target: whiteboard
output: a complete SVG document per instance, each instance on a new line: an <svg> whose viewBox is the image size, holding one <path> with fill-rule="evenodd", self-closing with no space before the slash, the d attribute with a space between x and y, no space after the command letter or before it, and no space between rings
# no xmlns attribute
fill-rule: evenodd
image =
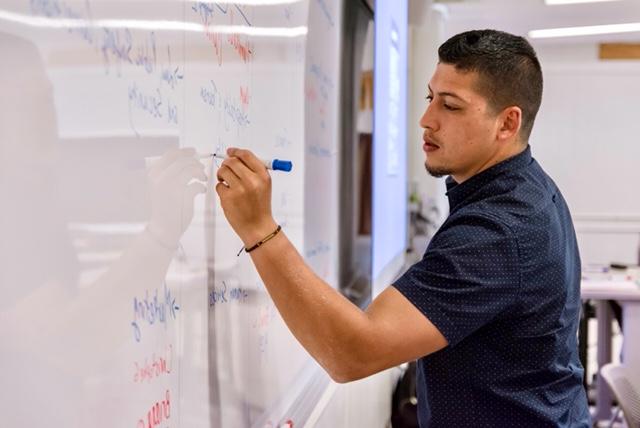
<svg viewBox="0 0 640 428"><path fill-rule="evenodd" d="M221 2L9 0L0 8L0 94L0 197L2 201L0 263L0 344L2 425L17 427L157 427L276 427L288 421L302 425L329 380L288 331L246 254L236 255L242 244L224 218L214 190L216 163L204 158L202 172L194 166L195 155L180 148L209 153L233 146L252 149L260 156L292 160L295 169L289 174L273 174L273 211L277 221L319 275L335 286L337 254L337 165L339 1L312 0Z"/></svg>

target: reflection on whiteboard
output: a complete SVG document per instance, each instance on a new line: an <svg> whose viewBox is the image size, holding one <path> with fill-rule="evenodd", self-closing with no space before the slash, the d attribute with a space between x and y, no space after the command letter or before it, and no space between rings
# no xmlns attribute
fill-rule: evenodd
<svg viewBox="0 0 640 428"><path fill-rule="evenodd" d="M3 368L0 406L6 426L191 427L277 426L290 419L297 425L305 422L292 413L290 392L299 394L315 365L284 325L248 257L235 255L242 244L226 222L213 189L217 163L196 160L195 153L223 152L232 145L249 148L261 157L289 159L297 166L291 174L273 174L273 213L294 244L311 259L325 261L334 256L326 225L308 224L305 214L305 156L312 152L333 162L335 149L324 142L335 141L336 64L327 59L324 45L308 53L306 30L311 6L320 20L318 41L336 33L337 1L244 2L134 2L71 0L8 0L0 12L0 92L0 197L4 209L0 221L0 363ZM313 126L324 130L317 140L305 146L305 105L311 96L315 113ZM317 229L323 238L304 246L304 228ZM148 166L144 159L160 158Z"/></svg>

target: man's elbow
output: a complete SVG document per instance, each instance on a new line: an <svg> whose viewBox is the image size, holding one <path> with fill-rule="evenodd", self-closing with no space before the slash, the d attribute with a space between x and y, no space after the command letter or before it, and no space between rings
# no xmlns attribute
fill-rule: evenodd
<svg viewBox="0 0 640 428"><path fill-rule="evenodd" d="M348 371L342 370L328 370L327 372L333 381L339 384L343 384L348 383L354 381L358 379L354 374Z"/></svg>
<svg viewBox="0 0 640 428"><path fill-rule="evenodd" d="M323 366L331 378L337 383L342 384L366 378L389 367L388 361L385 361L385 353L380 352L380 348L375 346L375 340L377 340L377 330L370 322L356 330L358 332L347 336L343 336L341 340L327 348L335 351L326 356Z"/></svg>
<svg viewBox="0 0 640 428"><path fill-rule="evenodd" d="M335 382L339 384L343 384L351 382L357 380L361 378L350 372L344 371L328 371L330 378Z"/></svg>
<svg viewBox="0 0 640 428"><path fill-rule="evenodd" d="M348 383L365 378L374 374L379 371L369 367L364 364L358 364L356 365L350 362L344 362L342 363L332 364L331 367L325 367L325 369L333 381L340 384Z"/></svg>

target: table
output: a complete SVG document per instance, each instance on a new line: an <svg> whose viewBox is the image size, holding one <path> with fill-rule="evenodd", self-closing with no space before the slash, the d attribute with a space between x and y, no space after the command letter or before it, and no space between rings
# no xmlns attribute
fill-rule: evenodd
<svg viewBox="0 0 640 428"><path fill-rule="evenodd" d="M583 279L581 286L581 296L583 300L596 300L596 314L598 322L597 341L597 362L599 368L611 361L611 329L612 313L607 300L616 300L623 307L623 333L624 337L622 355L623 364L631 369L631 373L636 377L635 384L640 384L640 286L633 281L627 280L597 279ZM594 416L594 420L608 420L611 416L611 405L612 393L599 375L596 393L596 410Z"/></svg>

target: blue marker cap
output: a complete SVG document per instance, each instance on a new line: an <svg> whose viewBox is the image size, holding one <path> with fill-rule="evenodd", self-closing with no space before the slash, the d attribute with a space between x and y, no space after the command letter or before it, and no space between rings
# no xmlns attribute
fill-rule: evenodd
<svg viewBox="0 0 640 428"><path fill-rule="evenodd" d="M292 170L292 162L290 161L280 160L275 158L272 162L272 169L274 170L278 170L282 171L289 172Z"/></svg>

